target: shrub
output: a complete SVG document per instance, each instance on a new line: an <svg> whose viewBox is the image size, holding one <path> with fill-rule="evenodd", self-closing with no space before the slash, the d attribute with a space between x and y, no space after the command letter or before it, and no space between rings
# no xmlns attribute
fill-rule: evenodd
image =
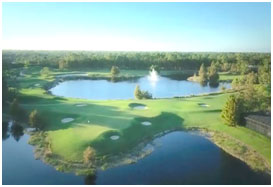
<svg viewBox="0 0 273 187"><path fill-rule="evenodd" d="M93 160L94 160L95 156L95 150L89 146L88 146L83 153L83 159L84 163L88 164L89 163Z"/></svg>
<svg viewBox="0 0 273 187"><path fill-rule="evenodd" d="M42 120L40 115L37 110L34 110L30 113L29 118L29 123L30 127L42 130L44 126L44 124Z"/></svg>
<svg viewBox="0 0 273 187"><path fill-rule="evenodd" d="M135 89L134 94L136 99L152 99L152 94L151 94L147 91L141 91L139 85L137 85Z"/></svg>

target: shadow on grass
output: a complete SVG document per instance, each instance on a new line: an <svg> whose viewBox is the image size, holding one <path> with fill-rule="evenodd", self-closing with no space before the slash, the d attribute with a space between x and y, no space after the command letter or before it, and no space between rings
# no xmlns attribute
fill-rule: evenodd
<svg viewBox="0 0 273 187"><path fill-rule="evenodd" d="M208 113L212 113L219 112L219 113L223 110L219 109L216 109L212 110L205 110L201 112Z"/></svg>
<svg viewBox="0 0 273 187"><path fill-rule="evenodd" d="M182 129L182 125L184 120L179 116L175 114L167 112L163 112L159 115L151 118L145 117L137 117L131 122L131 126L121 131L108 131L99 136L96 140L90 144L98 151L98 154L116 154L121 152L125 152L133 148L140 143L144 141L153 140L154 136L160 133L165 131L178 129ZM119 135L120 137L119 139L114 141L109 138L113 135ZM147 126L140 124L145 121L151 122L151 125Z"/></svg>

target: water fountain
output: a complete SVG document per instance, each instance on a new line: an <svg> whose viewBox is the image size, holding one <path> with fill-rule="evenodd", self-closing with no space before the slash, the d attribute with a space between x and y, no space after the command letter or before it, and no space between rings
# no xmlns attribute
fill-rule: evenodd
<svg viewBox="0 0 273 187"><path fill-rule="evenodd" d="M153 86L155 86L157 81L159 80L159 76L157 72L157 70L156 72L153 68L151 72L150 70L150 73L148 77L148 79L152 85Z"/></svg>

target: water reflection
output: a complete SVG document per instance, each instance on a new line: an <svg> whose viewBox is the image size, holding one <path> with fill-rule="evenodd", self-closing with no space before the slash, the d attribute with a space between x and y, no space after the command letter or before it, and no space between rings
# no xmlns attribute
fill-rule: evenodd
<svg viewBox="0 0 273 187"><path fill-rule="evenodd" d="M2 123L2 140L5 140L9 138L10 137L9 130L9 123L4 121Z"/></svg>
<svg viewBox="0 0 273 187"><path fill-rule="evenodd" d="M2 124L2 140L6 140L7 139L12 135L14 139L18 142L20 139L24 134L24 129L18 122L14 121L8 121L10 122L3 121Z"/></svg>
<svg viewBox="0 0 273 187"><path fill-rule="evenodd" d="M97 178L95 173L94 175L90 175L85 177L84 180L84 184L89 185L95 185L96 184L96 180Z"/></svg>
<svg viewBox="0 0 273 187"><path fill-rule="evenodd" d="M14 122L11 127L10 132L11 134L17 142L20 140L21 136L25 135L24 134L23 129L24 131L23 127L16 122Z"/></svg>
<svg viewBox="0 0 273 187"><path fill-rule="evenodd" d="M219 91L221 86L225 86L228 90L231 87L229 83L220 83L218 87L210 87L206 82L203 86L196 82L192 82L184 80L172 80L172 79L160 76L151 75L149 76L143 77L136 80L124 81L113 82L105 80L75 80L65 81L50 89L50 90L53 95L60 96L76 98L89 99L101 100L110 99L134 99L134 91L137 84L142 88L140 89L147 91L152 94L153 98L167 98L179 96L184 96L202 94L215 92ZM77 91L81 89L81 92Z"/></svg>
<svg viewBox="0 0 273 187"><path fill-rule="evenodd" d="M15 123L9 127L7 122L3 122L3 138L7 138L2 143L2 172L3 184L31 185L46 184L67 184L65 185L82 184L90 185L99 184L192 184L270 184L270 175L253 172L246 164L223 151L218 147L203 137L198 135L185 132L174 132L154 140L155 145L159 145L152 154L134 164L126 165L110 169L104 171L98 170L95 175L84 176L77 176L72 173L62 173L55 170L57 169L45 164L39 160L35 160L33 153L33 147L28 144L29 135L26 134L22 136L22 126Z"/></svg>

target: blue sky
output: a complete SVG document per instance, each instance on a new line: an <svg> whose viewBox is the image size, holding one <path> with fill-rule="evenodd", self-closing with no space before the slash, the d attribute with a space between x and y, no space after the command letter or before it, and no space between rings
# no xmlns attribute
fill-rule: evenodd
<svg viewBox="0 0 273 187"><path fill-rule="evenodd" d="M156 3L49 3L2 3L2 27L3 49L33 49L66 50L115 50L138 51L204 51L227 52L270 52L271 48L271 12L270 3Z"/></svg>

